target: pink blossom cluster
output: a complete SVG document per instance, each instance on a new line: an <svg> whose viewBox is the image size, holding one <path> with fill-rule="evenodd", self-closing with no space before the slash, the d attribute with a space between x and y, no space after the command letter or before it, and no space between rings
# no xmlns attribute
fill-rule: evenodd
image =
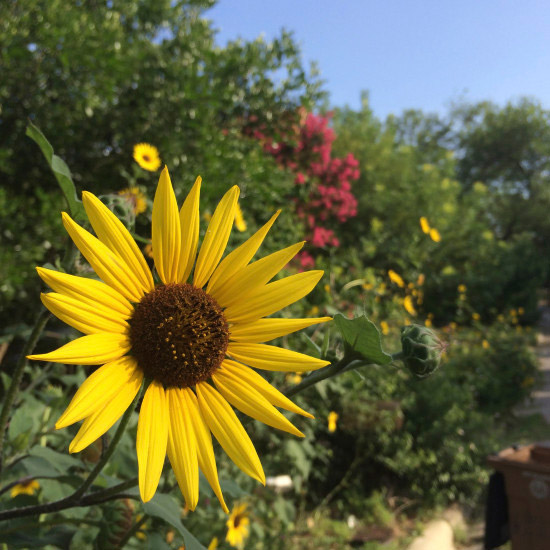
<svg viewBox="0 0 550 550"><path fill-rule="evenodd" d="M331 115L322 116L300 110L300 122L294 125L285 137L276 140L268 136L260 129L254 128L250 134L262 142L265 151L274 157L279 164L295 173L295 185L304 186L307 191L307 198L303 200L296 199L297 214L304 220L309 231L309 239L312 246L318 248L337 247L341 244L333 228L337 229L338 225L357 215L357 201L351 190L351 182L359 177L358 162L350 152L345 158L332 158L332 145L335 138L334 131L329 127ZM313 257L305 251L298 256L299 265L305 269L313 266Z"/></svg>

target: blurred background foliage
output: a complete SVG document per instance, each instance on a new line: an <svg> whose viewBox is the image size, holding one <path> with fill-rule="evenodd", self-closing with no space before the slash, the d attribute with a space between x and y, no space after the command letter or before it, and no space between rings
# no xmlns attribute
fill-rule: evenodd
<svg viewBox="0 0 550 550"><path fill-rule="evenodd" d="M532 352L538 300L548 285L550 229L550 113L530 98L499 106L488 103L454 105L443 117L412 110L380 121L370 108L366 92L359 112L345 107L328 110L328 98L314 67L305 68L291 34L284 32L275 41L236 41L219 48L205 10L213 3L207 0L118 0L69 3L58 0L29 0L0 3L0 215L0 277L1 343L11 343L3 361L4 390L21 340L41 305L34 265L56 264L66 242L59 213L66 206L39 148L24 133L29 120L38 126L70 168L79 193L88 189L124 211L130 228L146 238L149 234L151 200L158 176L140 169L132 159L133 146L142 141L156 146L169 169L180 201L200 173L205 183L201 203L204 218L228 186L239 184L246 230L234 233L231 246L238 246L278 208L284 210L264 246L265 253L308 237L305 251L289 271L315 266L327 270L324 279L308 299L290 309L288 315L367 314L381 327L385 349L397 352L400 326L415 322L438 328L449 345L444 368L422 382L401 370L375 367L323 382L300 395L298 402L316 415L318 421L298 424L307 439L296 442L250 420L245 423L270 476L290 474L294 483L291 494L257 487L222 459L220 468L229 498L253 502L250 548L269 548L286 536L296 548L310 548L310 520L335 542L363 544L392 532L397 513L461 501L476 507L487 478L484 456L499 449L516 420L512 410L527 399L537 382L537 364ZM36 475L37 461L16 460L23 455L36 456L38 447L65 454L69 435L53 432L53 423L83 377L83 370L50 365L45 375L39 366L30 367L10 430L9 452L16 463L9 476ZM201 485L202 500L196 512L185 517L185 526L207 545L211 534L223 538L224 518ZM63 527L72 547L92 543L95 523L108 520L111 509L78 512L92 524L86 531ZM138 187L148 202L145 212L132 212L117 194L126 187ZM149 518L147 531L159 548L177 546L179 534L168 544L166 524ZM115 478L136 461L129 439L107 473ZM58 498L64 487L49 480L36 496L20 495L26 503ZM288 337L296 350L320 346L322 334L310 330L309 335ZM67 328L50 321L44 348L68 339ZM83 456L66 465L65 471L81 471L92 458ZM325 421L331 411L338 413L337 429L330 432ZM339 522L351 515L358 517L364 531ZM279 386L289 388L298 380L277 374ZM58 460L39 452L42 467L52 475L43 462ZM87 272L80 259L75 269Z"/></svg>

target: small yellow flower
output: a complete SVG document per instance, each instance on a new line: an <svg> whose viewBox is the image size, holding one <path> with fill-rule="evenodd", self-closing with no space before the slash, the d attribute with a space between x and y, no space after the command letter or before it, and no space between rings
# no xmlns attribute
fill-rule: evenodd
<svg viewBox="0 0 550 550"><path fill-rule="evenodd" d="M462 294L466 293L467 289L466 285L464 284L459 284L457 288L458 292Z"/></svg>
<svg viewBox="0 0 550 550"><path fill-rule="evenodd" d="M472 319L475 321L479 321L481 317L479 313L475 312L473 313L472 314Z"/></svg>
<svg viewBox="0 0 550 550"><path fill-rule="evenodd" d="M173 530L169 530L166 534L166 535L165 539L168 544L171 544L173 541L175 536L175 532Z"/></svg>
<svg viewBox="0 0 550 550"><path fill-rule="evenodd" d="M517 315L517 311L515 309L511 309L509 312L511 316L515 316Z"/></svg>
<svg viewBox="0 0 550 550"><path fill-rule="evenodd" d="M362 288L368 291L368 290L372 290L374 285L371 283L364 283L362 286Z"/></svg>
<svg viewBox="0 0 550 550"><path fill-rule="evenodd" d="M202 218L205 222L209 223L210 222L212 218L212 213L211 215L210 211L207 211L203 213Z"/></svg>
<svg viewBox="0 0 550 550"><path fill-rule="evenodd" d="M517 311L519 315L524 315L525 311L523 307L519 307Z"/></svg>
<svg viewBox="0 0 550 550"><path fill-rule="evenodd" d="M388 272L388 275L391 281L396 284L401 288L405 287L405 283L401 276L395 272L396 271L390 269Z"/></svg>
<svg viewBox="0 0 550 550"><path fill-rule="evenodd" d="M425 326L429 328L430 327L432 326L432 322L429 318L425 320Z"/></svg>
<svg viewBox="0 0 550 550"><path fill-rule="evenodd" d="M145 522L144 525L143 523L138 531L137 530L136 536L139 540L144 541L147 539L147 535L145 531L147 528L147 526ZM140 521L141 520L143 516L142 514L138 514L136 517L136 521Z"/></svg>
<svg viewBox="0 0 550 550"><path fill-rule="evenodd" d="M329 284L325 284L324 287L324 289L326 293L330 293L330 286Z"/></svg>
<svg viewBox="0 0 550 550"><path fill-rule="evenodd" d="M425 280L425 275L421 273L418 277L417 282L417 286L422 286L424 284Z"/></svg>
<svg viewBox="0 0 550 550"><path fill-rule="evenodd" d="M417 313L413 305L413 302L411 296L407 295L404 299L403 305L407 312L411 315L416 315Z"/></svg>
<svg viewBox="0 0 550 550"><path fill-rule="evenodd" d="M153 259L154 257L152 248L152 244L148 243L143 249L143 254L147 257Z"/></svg>
<svg viewBox="0 0 550 550"><path fill-rule="evenodd" d="M420 220L420 224L422 231L426 234L428 234L430 231L430 226L426 217L421 217Z"/></svg>
<svg viewBox="0 0 550 550"><path fill-rule="evenodd" d="M237 203L235 214L235 227L239 232L243 232L246 231L247 227L246 221L245 221L239 204Z"/></svg>
<svg viewBox="0 0 550 550"><path fill-rule="evenodd" d="M489 344L488 340L484 339L482 342L482 345L483 349L489 349L490 347L490 342Z"/></svg>
<svg viewBox="0 0 550 550"><path fill-rule="evenodd" d="M504 322L505 320L504 316L501 314L500 313L497 317L497 320L500 322Z"/></svg>
<svg viewBox="0 0 550 550"><path fill-rule="evenodd" d="M207 550L216 550L218 547L219 542L217 537L214 537L209 544Z"/></svg>
<svg viewBox="0 0 550 550"><path fill-rule="evenodd" d="M161 161L158 150L156 147L146 143L139 143L134 146L133 157L140 167L148 171L154 172L159 169L161 165Z"/></svg>
<svg viewBox="0 0 550 550"><path fill-rule="evenodd" d="M228 529L225 540L233 547L242 548L246 539L249 534L249 523L250 523L248 515L246 511L247 506L245 503L234 507L229 518L226 523Z"/></svg>
<svg viewBox="0 0 550 550"><path fill-rule="evenodd" d="M135 187L129 187L118 192L118 195L124 197L132 207L134 214L138 215L146 211L147 207L146 197L139 188Z"/></svg>
<svg viewBox="0 0 550 550"><path fill-rule="evenodd" d="M382 334L386 335L389 334L389 330L390 331L388 323L386 321L382 321L381 320L380 325L382 332Z"/></svg>
<svg viewBox="0 0 550 550"><path fill-rule="evenodd" d="M456 330L458 326L456 322L452 321L454 322L449 323L451 324L449 325L452 330Z"/></svg>
<svg viewBox="0 0 550 550"><path fill-rule="evenodd" d="M429 235L433 242L439 243L441 241L441 237L439 231L436 229L435 228L431 228L429 232Z"/></svg>
<svg viewBox="0 0 550 550"><path fill-rule="evenodd" d="M40 487L39 482L33 479L22 483L19 483L13 486L10 493L11 497L13 498L20 494L33 495Z"/></svg>
<svg viewBox="0 0 550 550"><path fill-rule="evenodd" d="M411 283L408 283L407 288L412 289L414 289L415 286L413 282L409 282Z"/></svg>
<svg viewBox="0 0 550 550"><path fill-rule="evenodd" d="M299 384L302 380L302 375L298 373L293 373L295 374L287 374L285 378L287 382L288 382L292 384Z"/></svg>
<svg viewBox="0 0 550 550"><path fill-rule="evenodd" d="M331 411L328 416L328 431L332 433L336 431L337 425L337 421L339 417L339 416L335 411Z"/></svg>

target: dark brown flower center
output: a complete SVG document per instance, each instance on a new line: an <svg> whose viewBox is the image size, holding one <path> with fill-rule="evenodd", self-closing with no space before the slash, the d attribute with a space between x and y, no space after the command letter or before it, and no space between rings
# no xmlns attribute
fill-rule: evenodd
<svg viewBox="0 0 550 550"><path fill-rule="evenodd" d="M143 154L142 157L145 162L150 162L151 160L150 156L147 154Z"/></svg>
<svg viewBox="0 0 550 550"><path fill-rule="evenodd" d="M157 288L145 295L135 309L130 321L130 339L132 347L131 352L147 377L157 380L167 387L189 387L205 380L219 367L225 356L229 337L228 325L221 308L214 299L202 290L188 284L168 284Z"/></svg>

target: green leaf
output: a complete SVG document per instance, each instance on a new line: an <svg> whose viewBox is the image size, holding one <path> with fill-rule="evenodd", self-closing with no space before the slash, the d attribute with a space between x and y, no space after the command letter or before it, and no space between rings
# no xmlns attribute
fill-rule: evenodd
<svg viewBox="0 0 550 550"><path fill-rule="evenodd" d="M147 550L170 550L170 546L166 543L164 539L160 533L147 533Z"/></svg>
<svg viewBox="0 0 550 550"><path fill-rule="evenodd" d="M157 493L151 501L143 504L143 508L146 514L157 517L162 519L177 529L184 539L186 550L207 550L204 546L186 529L181 521L181 509L177 502L168 495Z"/></svg>
<svg viewBox="0 0 550 550"><path fill-rule="evenodd" d="M334 322L339 330L348 350L351 350L370 363L385 365L391 363L393 357L383 351L381 344L380 334L376 326L365 315L349 320L341 314L334 315Z"/></svg>
<svg viewBox="0 0 550 550"><path fill-rule="evenodd" d="M26 135L32 139L40 148L54 175L64 195L67 202L70 215L77 221L82 221L86 220L86 214L82 202L76 197L76 189L69 169L66 163L58 156L54 154L53 148L41 131L33 123L29 121L26 131Z"/></svg>
<svg viewBox="0 0 550 550"><path fill-rule="evenodd" d="M72 467L82 468L82 464L80 460L66 453L60 453L48 447L42 446L36 446L29 450L30 457L38 457L46 461L61 474L67 474L69 469Z"/></svg>

